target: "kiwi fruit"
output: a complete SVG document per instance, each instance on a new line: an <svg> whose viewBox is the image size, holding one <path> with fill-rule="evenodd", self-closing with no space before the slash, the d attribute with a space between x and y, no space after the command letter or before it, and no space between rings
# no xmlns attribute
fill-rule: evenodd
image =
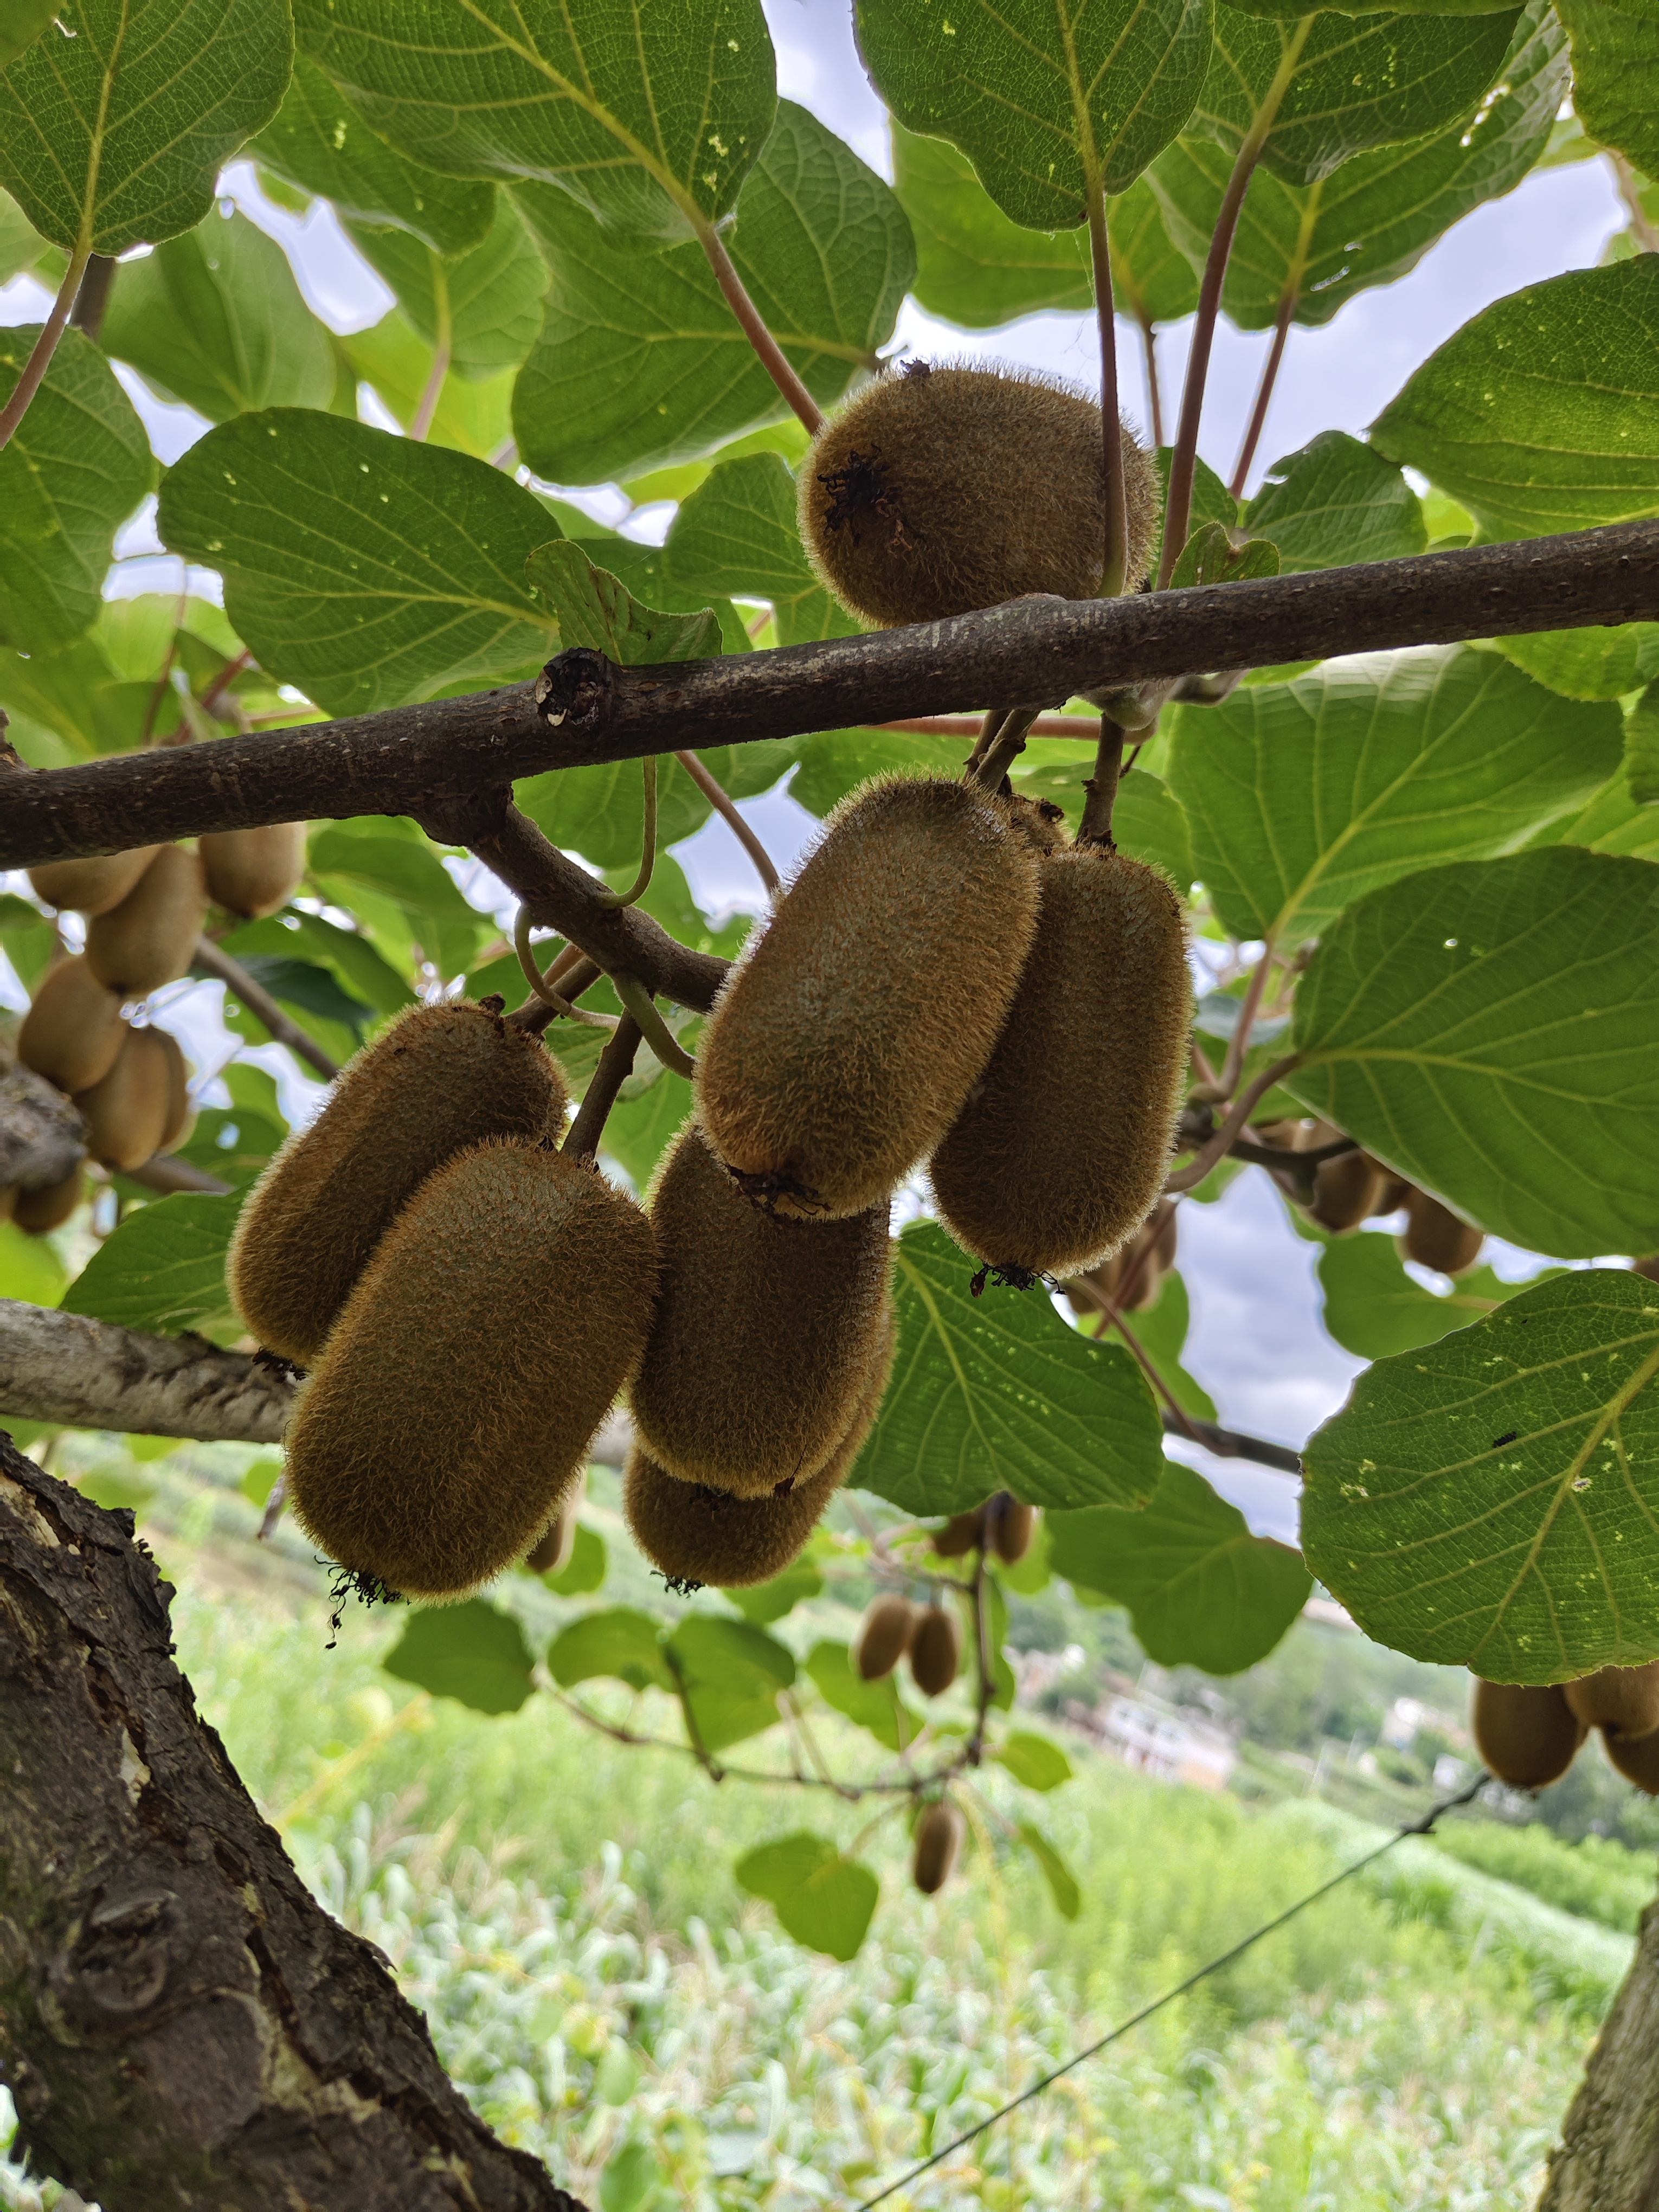
<svg viewBox="0 0 1659 2212"><path fill-rule="evenodd" d="M92 1087L107 1074L125 1044L129 1030L120 1013L120 998L99 981L83 956L58 962L42 979L19 1033L17 1048L21 1063L71 1095Z"/></svg>
<svg viewBox="0 0 1659 2212"><path fill-rule="evenodd" d="M934 621L1037 592L1091 599L1101 589L1106 522L1101 407L1085 393L1026 369L915 364L871 382L821 428L798 474L801 537L823 585L857 617L882 627ZM1157 484L1152 461L1124 425L1122 447L1127 515L1125 591L1137 590L1147 573L1157 517Z"/></svg>
<svg viewBox="0 0 1659 2212"><path fill-rule="evenodd" d="M1161 1199L1139 1231L1112 1257L1071 1280L1065 1292L1073 1312L1085 1318L1098 1317L1101 1309L1078 1285L1090 1285L1122 1310L1134 1312L1152 1308L1160 1296L1164 1278L1175 1266L1178 1240L1178 1208L1171 1200ZM1120 1295L1123 1285L1130 1285L1127 1297Z"/></svg>
<svg viewBox="0 0 1659 2212"><path fill-rule="evenodd" d="M157 1152L164 1155L174 1152L187 1141L195 1125L196 1113L190 1094L188 1067L182 1051L169 1033L155 1030L152 1033L164 1039L167 1046L169 1089L167 1118Z"/></svg>
<svg viewBox="0 0 1659 2212"><path fill-rule="evenodd" d="M960 1665L961 1632L955 1612L937 1603L922 1609L915 1623L908 1650L911 1674L918 1689L929 1697L942 1694L955 1681Z"/></svg>
<svg viewBox="0 0 1659 2212"><path fill-rule="evenodd" d="M302 822L207 834L197 841L208 896L215 906L249 920L272 915L286 904L304 875L308 825Z"/></svg>
<svg viewBox="0 0 1659 2212"><path fill-rule="evenodd" d="M1058 854L1039 863L1042 903L1036 936L1006 1024L980 1080L933 1158L930 1173L939 1214L957 1241L982 1261L1012 1277L1075 1274L1121 1248L1147 1218L1163 1190L1186 1085L1192 1004L1183 905L1166 878L1147 864L1107 848L1090 847Z"/></svg>
<svg viewBox="0 0 1659 2212"><path fill-rule="evenodd" d="M118 854L45 864L29 872L29 880L37 896L56 910L78 912L89 919L100 915L121 902L137 883L160 848L150 844Z"/></svg>
<svg viewBox="0 0 1659 2212"><path fill-rule="evenodd" d="M982 1507L954 1515L932 1539L932 1548L937 1556L948 1559L963 1557L982 1545L984 1540L986 1509Z"/></svg>
<svg viewBox="0 0 1659 2212"><path fill-rule="evenodd" d="M939 779L879 777L842 803L791 887L727 979L703 1032L696 1060L696 1110L711 1143L748 1197L785 1216L830 1219L862 1212L880 1203L947 1132L989 1058L1015 992L1036 919L1039 870L1059 863L1040 861L1014 830L1005 805L976 787Z"/></svg>
<svg viewBox="0 0 1659 2212"><path fill-rule="evenodd" d="M853 1647L852 1656L855 1670L865 1682L873 1682L890 1674L908 1650L917 1622L917 1608L906 1598L896 1594L877 1596L867 1610Z"/></svg>
<svg viewBox="0 0 1659 2212"><path fill-rule="evenodd" d="M1017 1565L1028 1553L1034 1531L1036 1509L1006 1492L999 1492L986 1508L986 1521L990 1548L1005 1565Z"/></svg>
<svg viewBox="0 0 1659 2212"><path fill-rule="evenodd" d="M125 1171L142 1166L162 1150L176 1116L176 1094L185 1088L183 1054L173 1037L155 1027L130 1029L121 1050L107 1074L98 1084L74 1096L88 1125L88 1149L92 1158L106 1168Z"/></svg>
<svg viewBox="0 0 1659 2212"><path fill-rule="evenodd" d="M155 854L134 887L119 903L93 918L88 925L85 957L98 981L125 999L140 998L188 973L206 915L206 896L201 861L195 853L179 845L164 845Z"/></svg>
<svg viewBox="0 0 1659 2212"><path fill-rule="evenodd" d="M228 1259L228 1279L239 1313L264 1346L303 1366L312 1363L380 1238L422 1182L446 1161L492 1135L537 1140L562 1128L567 1097L556 1064L538 1039L470 1001L411 1007L347 1065L318 1119L289 1138L255 1186L240 1215Z"/></svg>
<svg viewBox="0 0 1659 2212"><path fill-rule="evenodd" d="M1604 1740L1608 1760L1620 1774L1647 1795L1659 1796L1659 1729L1638 1737L1608 1732Z"/></svg>
<svg viewBox="0 0 1659 2212"><path fill-rule="evenodd" d="M925 1895L935 1894L948 1881L957 1864L965 1832L965 1823L959 1809L947 1800L939 1800L925 1806L918 1818L914 1832L912 1872L915 1887Z"/></svg>
<svg viewBox="0 0 1659 2212"><path fill-rule="evenodd" d="M654 1462L678 1478L753 1498L770 1495L781 1482L810 1478L836 1449L860 1401L884 1328L890 1261L886 1198L866 1212L822 1224L775 1218L748 1202L690 1121L667 1152L649 1204L662 1261L662 1287L651 1337L632 1392L632 1410L641 1443Z"/></svg>
<svg viewBox="0 0 1659 2212"><path fill-rule="evenodd" d="M1659 1663L1658 1660L1632 1668L1606 1667L1564 1686L1564 1695L1571 1711L1583 1724L1601 1728L1610 1740L1614 1736L1635 1738L1659 1730Z"/></svg>
<svg viewBox="0 0 1659 2212"><path fill-rule="evenodd" d="M673 1584L740 1588L769 1581L798 1558L836 1492L848 1480L878 1411L896 1346L896 1318L890 1307L887 1328L853 1419L832 1456L816 1474L763 1498L746 1498L703 1485L688 1484L668 1474L637 1446L629 1466L623 1496L624 1516L642 1552Z"/></svg>
<svg viewBox="0 0 1659 2212"><path fill-rule="evenodd" d="M1541 1789L1567 1772L1589 1729L1573 1711L1561 1686L1540 1687L1497 1684L1476 1678L1473 1692L1471 1726L1478 1750L1488 1768L1500 1779L1517 1788Z"/></svg>
<svg viewBox="0 0 1659 2212"><path fill-rule="evenodd" d="M1413 1187L1405 1199L1407 1219L1401 1242L1406 1257L1423 1266L1455 1277L1476 1264L1484 1242L1484 1232L1466 1223L1430 1194Z"/></svg>
<svg viewBox="0 0 1659 2212"><path fill-rule="evenodd" d="M30 1234L43 1234L61 1225L70 1218L84 1196L85 1176L78 1166L70 1176L56 1184L16 1193L12 1218L18 1228Z"/></svg>
<svg viewBox="0 0 1659 2212"><path fill-rule="evenodd" d="M644 1213L592 1166L542 1144L491 1139L450 1159L426 1180L381 1238L298 1397L286 1434L289 1498L306 1530L347 1571L410 1596L438 1601L465 1595L521 1557L544 1532L585 1464L588 1445L636 1364L648 1332L657 1273L654 1238Z"/></svg>
<svg viewBox="0 0 1659 2212"><path fill-rule="evenodd" d="M1343 1234L1357 1229L1363 1221L1380 1210L1377 1203L1391 1177L1360 1148L1322 1161L1316 1170L1314 1195L1309 1211L1311 1219L1334 1233Z"/></svg>

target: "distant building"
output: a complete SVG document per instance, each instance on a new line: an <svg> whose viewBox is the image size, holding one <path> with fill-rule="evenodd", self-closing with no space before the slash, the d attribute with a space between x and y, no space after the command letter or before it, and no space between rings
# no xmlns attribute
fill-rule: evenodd
<svg viewBox="0 0 1659 2212"><path fill-rule="evenodd" d="M1142 1692L1114 1696L1093 1712L1074 1705L1069 1716L1127 1765L1169 1781L1178 1781L1217 1791L1226 1789L1238 1759L1232 1740L1224 1732L1183 1709L1175 1707Z"/></svg>

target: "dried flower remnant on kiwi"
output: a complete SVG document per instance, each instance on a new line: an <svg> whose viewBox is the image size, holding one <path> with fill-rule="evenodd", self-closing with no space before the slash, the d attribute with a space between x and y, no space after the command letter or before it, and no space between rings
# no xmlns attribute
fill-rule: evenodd
<svg viewBox="0 0 1659 2212"><path fill-rule="evenodd" d="M801 537L824 585L858 617L884 626L936 620L1037 592L1084 599L1098 595L1103 572L1105 515L1100 406L1086 394L1026 370L911 364L910 373L879 377L823 426L799 471ZM1136 589L1147 572L1156 517L1156 481L1151 461L1125 425L1123 446L1128 531L1125 589Z"/></svg>

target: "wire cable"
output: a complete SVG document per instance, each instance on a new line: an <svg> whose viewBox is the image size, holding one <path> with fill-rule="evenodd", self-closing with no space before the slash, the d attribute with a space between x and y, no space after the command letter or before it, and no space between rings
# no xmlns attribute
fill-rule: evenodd
<svg viewBox="0 0 1659 2212"><path fill-rule="evenodd" d="M1036 2080L1018 2096L854 2208L856 2212L869 2212L1052 2086L1055 2082L1243 1954L1408 1838L1429 1834L1440 1816L1470 1802L1492 1778L1483 1769L1473 1781L1455 1794L1436 1803L1416 1821L1403 1826L1382 1843L1123 2021L1054 2070Z"/></svg>

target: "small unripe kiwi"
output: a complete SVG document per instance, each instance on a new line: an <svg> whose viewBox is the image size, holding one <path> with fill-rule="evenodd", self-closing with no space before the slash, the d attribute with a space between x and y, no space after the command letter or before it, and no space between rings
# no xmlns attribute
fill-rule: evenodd
<svg viewBox="0 0 1659 2212"><path fill-rule="evenodd" d="M75 1095L75 1103L87 1120L89 1156L106 1167L125 1171L142 1166L162 1150L175 1115L175 1092L183 1087L184 1062L179 1048L170 1035L153 1027L130 1029L123 1048L107 1074L95 1085Z"/></svg>
<svg viewBox="0 0 1659 2212"><path fill-rule="evenodd" d="M88 923L85 957L99 980L124 998L140 998L188 973L206 915L206 896L201 862L196 854L179 845L165 845L158 850L126 898Z"/></svg>
<svg viewBox="0 0 1659 2212"><path fill-rule="evenodd" d="M859 617L882 626L933 621L1038 592L1086 600L1100 592L1106 526L1101 407L1090 396L1025 369L920 365L873 380L822 428L799 471L801 538L824 585ZM1125 424L1121 440L1127 511L1125 591L1138 589L1147 570L1158 507L1153 465Z"/></svg>
<svg viewBox="0 0 1659 2212"><path fill-rule="evenodd" d="M305 874L307 824L293 822L204 835L198 842L208 896L215 905L245 918L255 919L274 914L286 903Z"/></svg>
<svg viewBox="0 0 1659 2212"><path fill-rule="evenodd" d="M1570 1767L1589 1730L1574 1712L1560 1686L1540 1687L1494 1684L1477 1678L1473 1692L1471 1729L1484 1762L1498 1778L1517 1788L1540 1789L1559 1779Z"/></svg>
<svg viewBox="0 0 1659 2212"><path fill-rule="evenodd" d="M965 1832L965 1822L958 1808L947 1800L939 1800L924 1808L915 1828L912 1872L915 1887L925 1895L935 1894L949 1879L957 1862Z"/></svg>
<svg viewBox="0 0 1659 2212"><path fill-rule="evenodd" d="M835 1451L857 1407L884 1329L890 1265L887 1200L854 1216L819 1224L774 1218L745 1200L694 1122L688 1122L666 1155L649 1204L662 1261L662 1285L654 1325L631 1395L635 1421L647 1454L678 1479L753 1498L769 1496L781 1481L809 1479Z"/></svg>
<svg viewBox="0 0 1659 2212"><path fill-rule="evenodd" d="M1659 1729L1641 1736L1628 1736L1608 1732L1604 1740L1608 1760L1622 1776L1646 1794L1659 1797Z"/></svg>
<svg viewBox="0 0 1659 2212"><path fill-rule="evenodd" d="M1121 1248L1147 1218L1163 1188L1186 1084L1192 1002L1182 903L1166 878L1149 865L1117 852L1093 846L1055 854L1038 864L1042 900L1036 936L1004 1030L978 1084L931 1162L931 1177L940 1215L957 1241L990 1267L1036 1274L1074 1274Z"/></svg>
<svg viewBox="0 0 1659 2212"><path fill-rule="evenodd" d="M945 1559L963 1557L981 1546L984 1540L986 1509L981 1507L952 1516L943 1528L933 1537L932 1547L936 1555Z"/></svg>
<svg viewBox="0 0 1659 2212"><path fill-rule="evenodd" d="M1464 1273L1477 1262L1484 1241L1484 1232L1467 1224L1430 1194L1413 1188L1405 1200L1408 1218L1401 1242L1407 1258L1449 1276Z"/></svg>
<svg viewBox="0 0 1659 2212"><path fill-rule="evenodd" d="M120 1015L120 998L99 981L83 956L61 961L42 978L18 1036L18 1055L24 1065L70 1094L90 1088L106 1076L125 1042L129 1028Z"/></svg>
<svg viewBox="0 0 1659 2212"><path fill-rule="evenodd" d="M915 1626L908 1649L909 1667L917 1688L929 1697L941 1694L953 1684L960 1665L961 1632L955 1612L945 1606L934 1604L923 1609Z"/></svg>
<svg viewBox="0 0 1659 2212"><path fill-rule="evenodd" d="M853 1647L853 1663L860 1678L866 1682L880 1680L890 1674L908 1648L917 1621L918 1609L903 1595L890 1594L877 1596L867 1610Z"/></svg>
<svg viewBox="0 0 1659 2212"><path fill-rule="evenodd" d="M1378 1210L1378 1203L1390 1178L1364 1151L1357 1148L1320 1163L1316 1170L1314 1197L1308 1212L1314 1221L1337 1234L1350 1232Z"/></svg>
<svg viewBox="0 0 1659 2212"><path fill-rule="evenodd" d="M1581 1723L1601 1728L1608 1737L1642 1737L1659 1729L1659 1660L1631 1668L1607 1667L1563 1686L1567 1704Z"/></svg>
<svg viewBox="0 0 1659 2212"><path fill-rule="evenodd" d="M566 1092L556 1063L537 1039L476 1004L461 1001L412 1008L348 1064L316 1121L290 1137L266 1170L242 1209L228 1258L228 1280L239 1312L262 1345L302 1366L311 1364L384 1232L421 1183L447 1160L492 1135L536 1139L562 1127Z"/></svg>
<svg viewBox="0 0 1659 2212"><path fill-rule="evenodd" d="M495 1139L450 1159L422 1184L381 1239L298 1398L286 1434L289 1497L303 1526L342 1566L414 1598L447 1599L466 1595L520 1557L543 1531L584 1465L588 1446L643 1350L656 1284L655 1243L643 1212L586 1163L538 1145Z"/></svg>
<svg viewBox="0 0 1659 2212"><path fill-rule="evenodd" d="M119 903L134 887L160 848L150 844L116 854L49 863L29 872L29 880L35 893L45 903L60 911L76 911L90 919L106 912Z"/></svg>
<svg viewBox="0 0 1659 2212"><path fill-rule="evenodd" d="M703 1033L696 1060L697 1112L713 1146L749 1196L780 1212L820 1219L859 1213L881 1202L947 1131L989 1057L1012 997L1036 922L1039 860L1014 830L1004 805L975 787L934 779L881 777L848 798L832 815L823 838L726 983Z"/></svg>
<svg viewBox="0 0 1659 2212"><path fill-rule="evenodd" d="M12 1215L17 1227L29 1234L42 1234L58 1227L69 1219L82 1200L85 1186L84 1172L78 1166L70 1176L53 1185L17 1192Z"/></svg>
<svg viewBox="0 0 1659 2212"><path fill-rule="evenodd" d="M990 1548L1005 1565L1015 1565L1027 1554L1034 1532L1036 1508L1001 1491L994 1495L985 1512Z"/></svg>
<svg viewBox="0 0 1659 2212"><path fill-rule="evenodd" d="M168 1115L158 1151L162 1155L173 1152L187 1141L196 1121L196 1112L190 1095L188 1066L181 1049L169 1033L159 1030L154 1033L166 1041L169 1084Z"/></svg>

